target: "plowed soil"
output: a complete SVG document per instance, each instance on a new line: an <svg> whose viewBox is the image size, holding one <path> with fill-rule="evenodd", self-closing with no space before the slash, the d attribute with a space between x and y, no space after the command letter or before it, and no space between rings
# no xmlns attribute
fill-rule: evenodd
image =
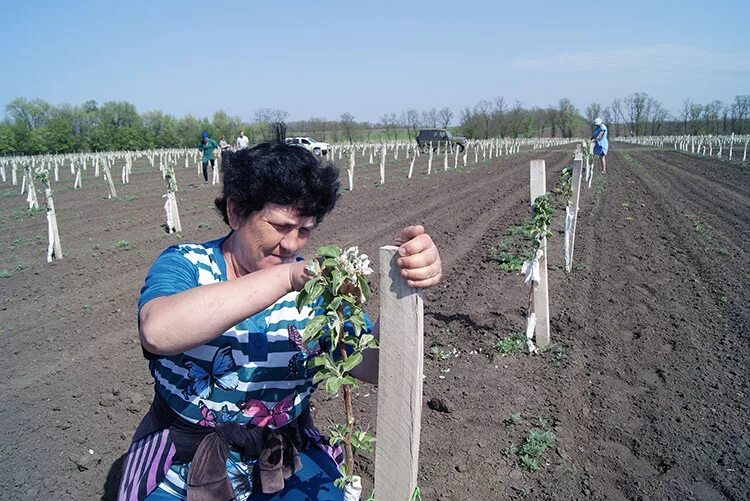
<svg viewBox="0 0 750 501"><path fill-rule="evenodd" d="M377 260L377 250L408 224L423 223L440 248L445 270L443 283L425 294L425 379L419 480L424 500L513 499L609 499L742 500L750 493L749 377L750 289L750 176L748 166L651 149L613 147L606 176L596 173L591 188L582 189L573 271L567 275L562 268L562 210L555 213L549 252L550 311L554 348L540 355L502 355L494 346L513 330L523 330L527 293L519 274L500 271L491 251L508 229L529 219L528 160L546 159L548 188L552 189L561 169L571 163L573 149L527 152L444 173L440 159L429 177L421 156L412 179L406 179L407 163L390 161L382 188L376 166L357 167L354 192L345 191L335 211L323 222L306 251L323 244L356 245ZM178 241L206 241L227 232L211 205L217 189L199 187L197 170L178 168L179 200L184 231L181 238L163 233L163 181L155 169L138 162L128 185L117 184L119 200L107 200L104 182L86 171L83 190L72 190L73 178L66 169L54 191L65 258L47 265L45 214L27 214L18 188L0 184L0 342L1 364L0 499L113 499L130 437L151 399L152 386L137 338L135 300L149 265L164 248ZM517 451L534 426L554 432L555 439L533 472L521 467ZM374 428L377 388L364 385L357 390L357 418ZM341 420L340 402L319 392L315 400L315 415L322 429L329 419ZM358 460L368 490L372 485L372 455ZM377 316L377 285L368 311ZM426 403L439 397L444 405L439 412Z"/></svg>

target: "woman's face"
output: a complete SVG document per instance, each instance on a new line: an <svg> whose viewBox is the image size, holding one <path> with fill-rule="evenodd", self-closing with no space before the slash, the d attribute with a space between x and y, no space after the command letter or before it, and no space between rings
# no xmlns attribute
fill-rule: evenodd
<svg viewBox="0 0 750 501"><path fill-rule="evenodd" d="M294 205L282 205L269 202L260 210L252 213L243 220L234 214L234 205L229 198L227 208L230 225L234 231L228 250L236 267L235 271L238 276L269 267L291 261L298 255L308 242L311 232L317 225L315 216L302 216Z"/></svg>

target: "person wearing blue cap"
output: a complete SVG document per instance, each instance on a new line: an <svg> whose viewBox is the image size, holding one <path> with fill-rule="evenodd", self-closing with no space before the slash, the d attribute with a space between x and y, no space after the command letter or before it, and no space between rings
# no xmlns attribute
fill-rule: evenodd
<svg viewBox="0 0 750 501"><path fill-rule="evenodd" d="M606 173L606 155L608 151L608 131L606 126L601 118L596 118L594 122L594 130L591 138L594 143L594 154L600 157L600 160L602 168L602 173Z"/></svg>
<svg viewBox="0 0 750 501"><path fill-rule="evenodd" d="M208 165L210 161L212 171L215 167L214 152L219 146L215 140L209 137L209 135L205 130L201 134L201 142L198 147L202 154L202 171L204 180L204 184L208 182Z"/></svg>

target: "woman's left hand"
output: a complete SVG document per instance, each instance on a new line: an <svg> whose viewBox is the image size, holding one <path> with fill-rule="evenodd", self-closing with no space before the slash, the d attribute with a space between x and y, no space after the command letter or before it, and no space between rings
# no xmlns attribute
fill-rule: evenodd
<svg viewBox="0 0 750 501"><path fill-rule="evenodd" d="M401 270L402 277L406 278L409 286L417 288L427 288L432 287L440 281L442 274L442 265L438 250L431 238L421 225L405 227L394 241L394 245L399 246L399 257L397 262Z"/></svg>

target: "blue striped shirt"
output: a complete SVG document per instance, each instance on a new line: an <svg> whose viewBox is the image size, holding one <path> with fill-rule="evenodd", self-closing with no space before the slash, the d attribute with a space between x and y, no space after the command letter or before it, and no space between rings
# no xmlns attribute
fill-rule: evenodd
<svg viewBox="0 0 750 501"><path fill-rule="evenodd" d="M219 422L231 421L243 424L250 422L260 426L280 427L296 418L307 405L314 390L312 381L313 371L308 369L308 360L315 354L315 347L302 345L290 336L290 332L302 334L310 318L311 311L308 307L298 312L295 305L296 291L282 297L266 309L237 324L215 339L178 355L158 357L150 362L150 369L155 381L156 391L178 415L190 422L210 427ZM227 281L226 267L221 250L222 238L202 244L181 244L166 249L155 261L147 275L138 304L139 308L154 298L172 295L198 286ZM367 331L372 327L368 320Z"/></svg>

